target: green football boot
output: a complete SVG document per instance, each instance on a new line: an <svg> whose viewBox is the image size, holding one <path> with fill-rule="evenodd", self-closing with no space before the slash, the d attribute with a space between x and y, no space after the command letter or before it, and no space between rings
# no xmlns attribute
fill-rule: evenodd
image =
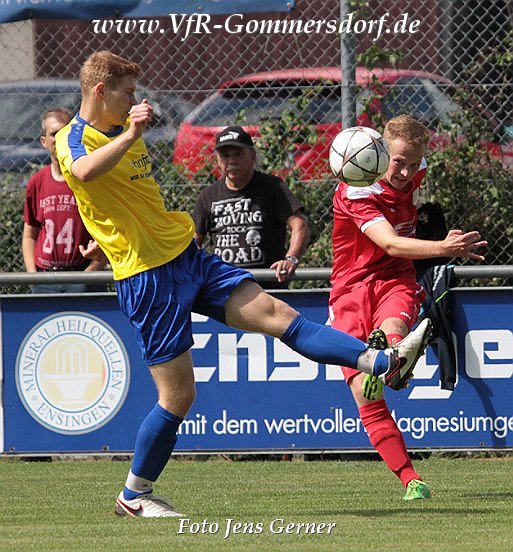
<svg viewBox="0 0 513 552"><path fill-rule="evenodd" d="M409 482L406 488L406 492L403 498L406 501L418 499L427 499L431 498L431 493L429 488L423 481L414 479Z"/></svg>
<svg viewBox="0 0 513 552"><path fill-rule="evenodd" d="M384 393L384 384L382 380L377 377L368 374L364 379L362 385L362 393L365 398L369 400L376 400L382 397ZM385 333L380 329L374 329L368 336L367 343L371 348L383 350L389 347Z"/></svg>

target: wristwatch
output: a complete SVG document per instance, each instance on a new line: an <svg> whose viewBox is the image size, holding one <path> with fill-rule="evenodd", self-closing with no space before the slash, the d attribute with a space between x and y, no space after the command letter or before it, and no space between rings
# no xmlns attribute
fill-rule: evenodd
<svg viewBox="0 0 513 552"><path fill-rule="evenodd" d="M300 262L300 261L297 257L293 255L288 255L290 256L286 256L285 259L286 260L292 263L297 267Z"/></svg>

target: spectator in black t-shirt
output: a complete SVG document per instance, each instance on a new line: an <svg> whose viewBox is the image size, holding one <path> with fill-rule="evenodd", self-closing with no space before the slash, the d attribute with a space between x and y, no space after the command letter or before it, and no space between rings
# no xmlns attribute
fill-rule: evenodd
<svg viewBox="0 0 513 552"><path fill-rule="evenodd" d="M277 282L264 287L286 287L288 281L293 275L306 248L309 238L309 231L306 219L302 212L303 207L281 179L255 170L256 154L251 136L238 126L225 127L216 137L215 152L217 162L222 173L221 178L202 192L195 207L193 216L196 227L195 237L200 247L209 236L213 251L225 261L247 268L270 268L275 270ZM290 244L286 248L287 225L290 229Z"/></svg>

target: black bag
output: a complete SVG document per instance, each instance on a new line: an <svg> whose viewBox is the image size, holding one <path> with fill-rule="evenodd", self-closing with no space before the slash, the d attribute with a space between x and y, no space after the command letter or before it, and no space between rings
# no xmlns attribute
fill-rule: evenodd
<svg viewBox="0 0 513 552"><path fill-rule="evenodd" d="M430 318L433 324L433 338L431 344L436 351L439 363L441 387L443 389L453 390L456 380L456 353L452 337L449 297L449 289L452 283L454 265L435 265L425 269L418 281L426 291L426 298L422 305L421 313L419 319Z"/></svg>

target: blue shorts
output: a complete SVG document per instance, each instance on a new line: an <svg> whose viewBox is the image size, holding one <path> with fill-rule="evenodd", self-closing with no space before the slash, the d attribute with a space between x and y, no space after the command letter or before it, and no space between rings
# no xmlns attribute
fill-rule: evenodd
<svg viewBox="0 0 513 552"><path fill-rule="evenodd" d="M155 365L174 359L192 347L193 343L192 331L191 312L201 314L225 323L224 305L232 292L245 279L255 279L251 273L221 260L217 255L208 254L194 242L179 256L166 264L115 282L121 311L127 316L137 332L137 339L147 365Z"/></svg>

